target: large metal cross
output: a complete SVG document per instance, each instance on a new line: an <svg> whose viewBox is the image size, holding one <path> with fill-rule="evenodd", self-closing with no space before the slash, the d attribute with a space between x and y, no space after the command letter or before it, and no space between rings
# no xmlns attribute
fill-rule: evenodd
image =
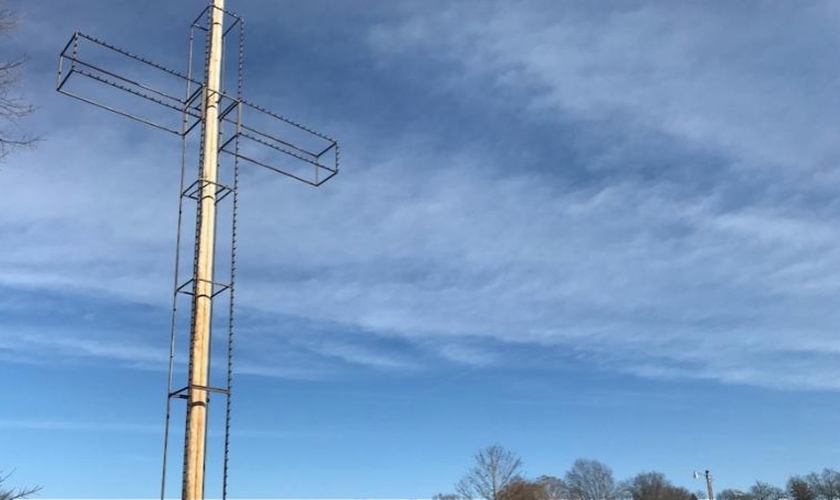
<svg viewBox="0 0 840 500"><path fill-rule="evenodd" d="M233 313L239 160L265 167L314 186L319 186L338 173L339 155L337 142L302 125L247 101L242 96L243 19L224 9L224 0L212 1L191 25L189 67L186 75L92 37L76 32L60 54L57 81L57 91L97 106L180 136L183 149L171 334L161 497L165 497L170 413L173 399L187 400L182 485L182 500L200 500L204 499L209 395L217 392L225 397L222 499L227 497L233 326ZM228 296L227 327L227 362L225 387L213 386L210 368L213 323L221 321L213 308L214 299L225 292ZM178 302L185 293L190 299L189 360L186 385L177 389L173 385L173 369L176 359L175 341L179 323ZM217 278L218 242L216 232L221 200L233 200L228 209L231 231L228 281ZM182 279L180 261L182 239L183 205L189 200L196 201L194 247L192 272ZM196 181L187 185L184 174L190 134L198 125L201 131L198 155L199 170ZM193 79L194 41L196 33L203 33L205 40L204 79ZM238 36L238 57L225 58L226 40ZM232 160L232 166L223 180L219 153L227 153ZM226 60L236 66L227 73L235 75L235 84L226 85L224 79ZM233 95L227 88L236 86ZM175 94L185 86L183 95Z"/></svg>

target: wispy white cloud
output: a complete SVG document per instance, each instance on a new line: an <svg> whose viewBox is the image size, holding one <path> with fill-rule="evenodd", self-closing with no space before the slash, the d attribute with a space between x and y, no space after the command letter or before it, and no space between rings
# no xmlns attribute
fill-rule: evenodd
<svg viewBox="0 0 840 500"><path fill-rule="evenodd" d="M115 360L132 364L165 366L169 352L163 347L159 348L132 341L123 335L112 336L109 340L106 333L95 331L74 331L58 326L49 328L39 329L27 329L3 327L3 334L0 340L0 349L18 353L24 356L29 353L38 353L39 358L57 357L71 359L75 357L89 357Z"/></svg>
<svg viewBox="0 0 840 500"><path fill-rule="evenodd" d="M94 422L83 422L62 420L10 419L0 419L0 429L11 430L65 431L83 431L100 433L104 432L151 433L160 433L163 426L148 424L116 423Z"/></svg>
<svg viewBox="0 0 840 500"><path fill-rule="evenodd" d="M476 346L463 343L452 343L450 344L444 344L439 347L439 354L445 358L454 362L470 366L482 367L491 366L497 363L499 359L499 355L497 353L487 349L483 349Z"/></svg>
<svg viewBox="0 0 840 500"><path fill-rule="evenodd" d="M806 7L785 4L713 7L646 2L607 6L570 2L564 4L487 2L452 4L442 8L415 6L399 23L384 23L371 32L370 43L381 51L447 60L458 64L463 71L447 73L445 77L473 86L489 83L517 89L534 112L540 110L594 119L620 120L631 126L654 128L705 146L711 145L763 165L792 165L818 172L832 166L838 154L832 138L837 136L838 124L829 110L838 101L831 82L837 78L836 40L831 27L837 11L831 2L810 2Z"/></svg>
<svg viewBox="0 0 840 500"><path fill-rule="evenodd" d="M400 370L410 370L417 369L418 365L414 362L407 359L401 355L393 353L389 353L379 349L373 349L351 344L327 341L329 342L321 342L309 347L323 355L337 358L349 363L381 369Z"/></svg>
<svg viewBox="0 0 840 500"><path fill-rule="evenodd" d="M811 38L794 47L770 40L773 12L761 13L763 22L732 26L712 11L662 5L594 13L580 4L566 11L497 2L477 11L462 3L439 9L414 6L401 21L376 28L369 38L376 55L397 51L429 64L441 60L458 68L429 73L430 82L446 84L453 95L475 88L491 102L513 88L516 104L529 105L532 120L551 131L559 115L584 129L598 123L614 130L615 139L584 160L595 181L581 182L550 157L539 160L541 170L506 164L477 145L438 147L429 130L411 132L386 145L344 125L331 133L352 138L347 169L332 184L314 191L248 170L242 177L239 299L244 311L277 319L259 338L243 332L242 372L300 378L323 377L338 364L411 371L432 361L422 357L432 351L438 360L481 367L517 361L501 356L500 345L530 346L547 358L571 353L602 368L654 378L699 378L776 387L838 387L838 343L832 338L840 317L832 306L840 296L840 257L831 240L838 231L836 207L812 203L834 193L826 167L839 156L833 141L838 123L826 112L835 96L823 101L835 71L823 66L808 68L810 76L792 76L775 63L808 51L817 41ZM0 236L17 244L0 248L0 285L39 290L73 289L75 293L166 307L170 290L177 151L160 151L156 141L137 144L131 131L111 130L97 137L107 118L78 130L64 130L38 151L22 154L1 173L16 189L0 201ZM703 190L690 189L666 175L634 176L623 155L633 151L636 164L658 157L640 146L649 134L664 134L689 156L701 145L719 174ZM17 349L49 349L135 361L160 356L159 350L81 337L49 346L42 336L17 335ZM337 340L289 327L280 318L298 318L356 332L375 332L374 341ZM793 15L792 29L819 21L819 2ZM376 342L386 337L408 343L424 354L398 353ZM796 79L808 77L819 87L812 94ZM283 358L278 353L293 339L297 350ZM77 173L71 179L55 175L57 167ZM78 147L81 135L88 139L86 151ZM704 178L699 166L691 179Z"/></svg>
<svg viewBox="0 0 840 500"><path fill-rule="evenodd" d="M689 358L700 367L683 373L729 381L777 385L779 365L764 367L748 378L733 362L718 363L720 350L728 346L734 358L781 345L793 350L799 337L815 345L832 344L830 326L837 316L827 306L838 293L837 255L828 236L838 229L831 220L813 219L762 206L735 212L726 211L713 195L687 200L666 184L619 183L596 189L546 188L547 179L532 176L499 178L478 171L474 163L462 160L450 171L428 170L421 174L410 171L415 165L383 165L352 173L321 193L304 192L273 182L250 186L243 210L252 206L273 207L268 212L293 213L298 205L314 206L305 219L263 217L253 211L243 218L239 303L251 310L309 318L406 338L423 345L441 341L440 356L460 363L493 365L494 352L470 352L451 340L464 336L546 346L590 352L595 362L646 376L676 372L672 365ZM144 301L153 285L166 292L169 280L152 281L136 268L137 289L98 281L98 262L67 267L81 287ZM317 354L382 369L403 369L416 363L375 348L322 342ZM93 345L84 339L50 345L43 337L19 338L34 349L55 348L82 355L111 355L117 359L165 357L160 349L138 351L121 343ZM275 374L281 365L282 376L312 377L284 364L240 358L248 373ZM821 384L833 370L829 362L797 367L796 379ZM364 194L386 174L402 179L383 186L383 197L368 198ZM128 270L144 244L121 256ZM266 343L289 334L279 324L275 333L258 341ZM346 217L348 205L359 207ZM300 358L297 367L311 362Z"/></svg>
<svg viewBox="0 0 840 500"><path fill-rule="evenodd" d="M0 429L12 431L50 431L61 432L66 431L75 432L104 433L133 433L163 435L163 424L123 423L125 422L79 421L56 419L0 419ZM265 429L232 430L232 436L241 438L270 439L329 438L335 434L325 430L287 430ZM183 429L178 426L173 426L170 430L171 434L176 436L183 433ZM213 430L210 435L218 435L217 431Z"/></svg>

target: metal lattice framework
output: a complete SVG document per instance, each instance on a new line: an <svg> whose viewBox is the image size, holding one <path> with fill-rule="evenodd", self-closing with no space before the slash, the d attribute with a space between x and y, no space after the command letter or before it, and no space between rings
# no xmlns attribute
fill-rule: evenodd
<svg viewBox="0 0 840 500"><path fill-rule="evenodd" d="M243 99L244 22L241 17L218 6L222 2L213 0L190 25L188 71L184 74L88 35L76 31L60 53L56 87L59 92L101 108L179 136L181 140L181 166L170 337L169 368L160 495L166 497L173 400L192 400L200 392L209 404L210 393L224 397L221 498L227 499L231 421L231 394L233 383L234 302L235 292L239 175L242 162L257 165L313 186L320 186L339 172L339 146L335 140L293 120ZM183 301L189 301L193 312L199 299L217 302L226 299L227 308L215 308L210 323L222 326L227 330L223 377L210 375L208 384L195 384L190 377L185 383L175 383L181 362L178 347L185 325L189 321L190 353L194 345L195 315L183 318ZM201 203L208 198L213 200L213 226L218 215L229 224L228 245L218 245L216 232L212 246L223 246L227 260L214 253L215 263L226 262L227 269L215 269L211 280L199 277L200 228L206 212L201 209ZM213 23L227 26L222 33L222 68L221 89L208 89ZM217 160L219 178L209 182L204 175L206 130L217 130L218 153L225 153L226 161ZM194 181L189 180L187 167L193 160L195 141L192 131L201 128L197 159L200 168ZM203 79L194 78L196 41L204 36ZM212 102L218 110L218 127L207 128L207 104ZM196 202L194 236L183 230L190 221L187 205ZM183 263L183 248L193 248L193 266L189 268ZM186 486L188 440L185 434L183 479ZM225 54L231 44L235 50L234 58L226 58ZM187 432L189 436L191 406L187 404ZM193 369L193 355L189 359L189 374ZM225 64L232 63L225 76ZM185 486L183 497L189 497Z"/></svg>
<svg viewBox="0 0 840 500"><path fill-rule="evenodd" d="M191 70L185 75L145 58L80 32L75 32L60 54L57 78L57 91L101 108L186 138L201 122L203 114L200 98L205 90L202 82L194 79ZM302 124L244 99L239 88L237 93L232 96L224 92L218 96L224 110L219 114L222 125L235 130L222 144L220 151L318 187L338 173L340 160L337 141ZM122 100L118 103L105 103L100 95L101 89L82 86L72 87L79 80L93 81L139 99L141 103L156 105L181 114L183 123L171 124L159 116L144 116L125 108L133 104ZM109 68L95 59L97 52L108 52L138 65L140 69L156 73L159 84L154 86L118 72L118 68ZM244 20L226 11L235 21L225 32L226 37L235 28L239 28L240 40L244 40ZM161 76L176 80L188 90L184 97L175 96L170 82L163 82ZM196 21L191 26L191 54L196 31L208 31ZM273 129L294 137L298 140L281 137ZM261 122L261 128L249 124L249 120ZM207 7L200 18L205 18L212 7ZM120 65L111 56L110 61L115 67ZM242 49L238 55L241 65ZM85 57L85 52L92 53L90 57ZM243 149L236 150L238 143Z"/></svg>

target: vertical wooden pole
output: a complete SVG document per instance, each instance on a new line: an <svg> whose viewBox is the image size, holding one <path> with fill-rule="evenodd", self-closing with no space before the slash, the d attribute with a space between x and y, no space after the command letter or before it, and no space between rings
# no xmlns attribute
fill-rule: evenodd
<svg viewBox="0 0 840 500"><path fill-rule="evenodd" d="M712 480L712 476L709 470L705 470L705 477L707 485L707 491L709 500L715 500Z"/></svg>
<svg viewBox="0 0 840 500"><path fill-rule="evenodd" d="M209 35L209 51L207 55L207 79L205 83L203 131L203 161L201 171L201 192L198 210L198 225L195 264L194 298L192 316L188 405L186 426L184 470L182 500L204 500L205 447L206 441L208 392L204 388L209 386L209 363L211 332L215 233L218 150L218 121L224 11L224 0L213 0L210 16Z"/></svg>

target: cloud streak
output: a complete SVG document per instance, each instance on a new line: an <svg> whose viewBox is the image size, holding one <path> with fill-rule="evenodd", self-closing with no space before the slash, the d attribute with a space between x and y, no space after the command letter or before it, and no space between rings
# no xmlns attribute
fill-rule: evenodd
<svg viewBox="0 0 840 500"><path fill-rule="evenodd" d="M839 228L830 167L837 158L837 123L826 111L837 98L828 91L838 65L799 62L800 75L783 69L822 43L817 35L787 45L805 29L825 29L820 2L791 14L781 5L757 14L731 6L725 14L656 4L595 12L578 2L561 11L536 3L526 7L497 2L475 13L469 4L406 8L366 34L366 45L384 73L400 67L402 57L426 66L437 99L478 99L522 128L537 127L554 140L555 154L511 162L493 154L492 137L465 143L442 140L433 129L411 130L385 145L361 122L362 133L342 121L332 134L352 138L350 149L360 152L333 183L313 192L249 169L242 178L239 297L243 315L264 315L268 326L243 330L246 373L316 378L359 368L415 373L451 364L475 367L530 366L534 357L511 358L504 346L531 349L541 360L576 356L602 369L657 379L699 379L782 388L839 388L836 300L840 297L840 255L832 241ZM83 295L166 307L174 220L175 155L158 152L152 142L136 144L130 132L112 130L79 152L75 131L65 131L43 150L21 156L32 168L6 168L2 174L19 188L0 202L0 233L20 243L0 250L0 285L46 291L69 287ZM93 346L77 338L71 349L79 355L142 359L148 352ZM34 196L44 187L67 195L46 206ZM55 181L53 166L61 160L79 176ZM130 193L120 187L136 171L147 173ZM45 344L30 334L14 337L36 350ZM791 24L776 43L775 26L790 15ZM121 159L109 169L93 168L97 158ZM803 77L817 86L814 92L803 91ZM279 351L288 352L281 361L268 362ZM762 22L738 24L758 14Z"/></svg>

